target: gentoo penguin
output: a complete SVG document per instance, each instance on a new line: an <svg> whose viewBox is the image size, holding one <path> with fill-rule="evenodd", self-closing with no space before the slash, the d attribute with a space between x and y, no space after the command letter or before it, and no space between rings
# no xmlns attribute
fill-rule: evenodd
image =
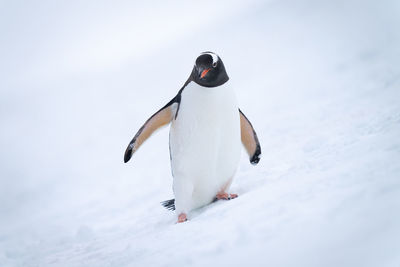
<svg viewBox="0 0 400 267"><path fill-rule="evenodd" d="M242 143L247 151L251 164L256 164L260 161L261 149L255 130L250 122L239 108L234 91L229 86L229 79L222 60L217 54L210 52L204 52L197 57L195 64L189 77L176 96L163 107L149 118L136 134L126 149L124 157L125 163L129 161L133 154L156 130L165 125L171 123L169 139L171 166L173 178L173 191L176 199L166 201L162 204L171 210L175 209L178 216L178 222L186 222L188 212L192 210L210 203L217 199L229 199L237 197L237 194L229 194L228 190L230 186L239 162Z"/></svg>

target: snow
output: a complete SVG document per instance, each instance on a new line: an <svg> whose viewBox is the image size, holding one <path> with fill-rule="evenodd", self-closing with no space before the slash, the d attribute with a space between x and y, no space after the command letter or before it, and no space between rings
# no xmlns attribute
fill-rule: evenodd
<svg viewBox="0 0 400 267"><path fill-rule="evenodd" d="M0 143L0 266L203 266L207 265L240 266L399 266L400 262L400 63L400 7L398 1L282 1L202 1L198 3L167 2L159 4L135 2L80 2L68 1L25 3L15 1L1 4L0 15L2 38L0 42L0 116L1 120ZM229 201L219 201L191 213L188 222L177 225L175 214L163 208L159 202L173 197L168 148L168 129L161 130L140 148L128 164L123 164L123 153L130 140L147 118L174 97L190 73L196 56L203 51L214 51L221 57L237 93L241 109L254 125L262 146L263 156L258 166L251 166L244 151L232 189L240 197Z"/></svg>

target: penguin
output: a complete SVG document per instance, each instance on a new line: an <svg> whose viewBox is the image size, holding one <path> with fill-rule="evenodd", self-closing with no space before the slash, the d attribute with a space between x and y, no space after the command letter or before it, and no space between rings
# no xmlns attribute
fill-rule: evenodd
<svg viewBox="0 0 400 267"><path fill-rule="evenodd" d="M229 83L229 79L223 62L219 56L212 52L203 52L197 57L195 64L189 77L175 97L148 119L135 135L125 151L124 162L127 163L144 142L158 129L170 123L169 142L170 158L173 181L173 190L175 199L165 201L161 204L171 210L175 210L178 223L186 221L190 211L220 199L230 200L237 197L237 194L229 193L229 189L238 166L240 158L242 144L247 152L251 164L259 164L261 153L261 147L256 133L250 121L239 108L235 94Z"/></svg>

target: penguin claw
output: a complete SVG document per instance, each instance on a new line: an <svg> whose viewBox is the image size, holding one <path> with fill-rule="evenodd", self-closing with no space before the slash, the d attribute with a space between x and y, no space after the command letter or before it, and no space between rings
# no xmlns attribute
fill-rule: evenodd
<svg viewBox="0 0 400 267"><path fill-rule="evenodd" d="M230 199L233 199L238 197L238 194L230 194Z"/></svg>

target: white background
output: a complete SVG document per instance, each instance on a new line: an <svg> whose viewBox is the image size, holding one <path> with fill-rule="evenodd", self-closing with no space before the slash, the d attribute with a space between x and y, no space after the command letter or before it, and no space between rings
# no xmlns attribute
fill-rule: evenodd
<svg viewBox="0 0 400 267"><path fill-rule="evenodd" d="M294 1L204 1L0 1L0 266L210 266L400 266L400 5L398 1ZM168 129L161 130L145 143L128 164L123 164L123 153L130 140L146 119L174 96L186 80L199 53L207 50L217 52L224 62L242 109L254 125L262 145L263 158L256 167L250 165L244 152L232 189L240 198L227 202L220 201L191 213L187 223L175 224L176 216L162 207L159 202L173 197L168 148Z"/></svg>

